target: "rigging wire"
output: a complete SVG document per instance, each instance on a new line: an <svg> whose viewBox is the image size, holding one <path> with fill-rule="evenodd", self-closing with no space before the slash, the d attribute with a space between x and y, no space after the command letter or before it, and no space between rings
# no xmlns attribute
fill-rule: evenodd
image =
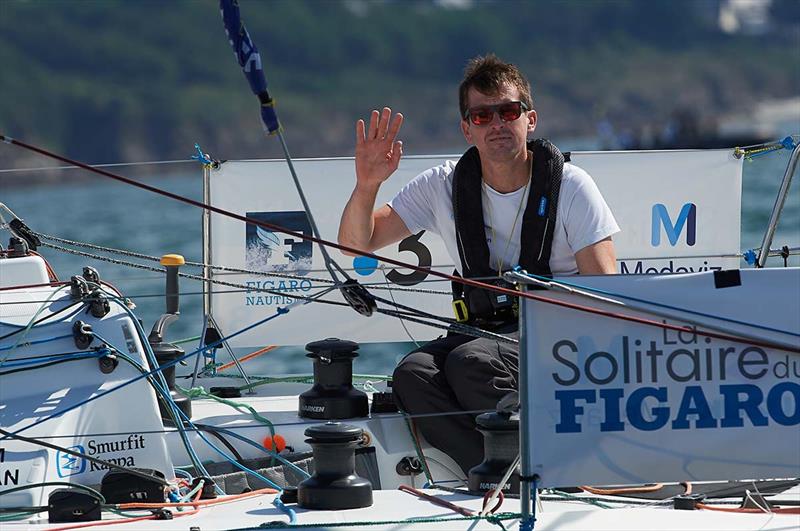
<svg viewBox="0 0 800 531"><path fill-rule="evenodd" d="M451 329L473 337L494 339L504 342L517 343L517 341L495 333L481 329L465 323L457 323L453 318L446 318L408 306L397 303L392 296L392 301L372 295L375 300L404 310L410 314L382 308L375 308L376 312L392 317L409 320L417 323L446 330ZM340 306L349 306L347 303L322 299L321 296L328 292L330 288L316 295L308 296L260 287L255 287L187 273L177 272L178 276L192 280L245 289L250 292L263 292L277 296L303 300L307 302L320 302ZM72 250L49 244L43 244L69 253L78 254L103 261L108 261L120 265L124 265L164 273L164 269L117 260ZM423 318L444 323L446 325L438 325L424 320ZM332 287L336 287L335 283Z"/></svg>
<svg viewBox="0 0 800 531"><path fill-rule="evenodd" d="M405 417L416 419L417 418L434 418L465 414L477 416L477 415L494 411L485 409L483 410L463 410L446 412L419 414L381 413L378 418L388 420L402 419ZM64 434L56 435L45 435L37 436L37 439L44 440L71 439L80 436L92 437L113 436L130 435L131 432L104 432L99 433ZM285 422L275 421L270 421L274 428L300 426L310 426L315 424L319 424L319 420L310 420L290 421ZM137 430L136 434L165 434L178 432L176 427L170 428L163 429L143 430ZM264 429L264 424L246 425L236 426L236 430L249 430L253 429L260 430ZM188 432L200 431L195 428L187 427Z"/></svg>
<svg viewBox="0 0 800 531"><path fill-rule="evenodd" d="M81 167L87 170L141 189L224 216L274 231L282 232L296 238L335 248L339 250L379 260L389 264L436 276L444 280L455 281L465 285L489 290L509 295L537 300L563 306L568 304L535 295L474 280L452 275L431 269L393 259L325 240L270 223L248 217L210 205L149 185L137 182L126 177L93 167L10 137L6 135L0 134L0 140L5 142L40 154L58 160Z"/></svg>
<svg viewBox="0 0 800 531"><path fill-rule="evenodd" d="M185 266L201 268L227 273L283 278L293 280L305 280L322 284L335 284L333 280L325 278L316 278L298 274L282 273L275 271L262 271L189 261L185 261ZM128 250L124 250L77 241L69 240L54 236L32 231L39 238L58 242L76 247L82 247L110 253L133 257L155 262L160 262L161 258L157 256L148 255ZM386 282L377 281L369 283L362 283L363 286L378 289L412 292L432 293L452 296L451 291L435 290L424 290L412 288L405 286L388 287ZM61 251L101 260L105 258L97 255L70 250L43 242L42 245ZM442 280L432 279L426 279L418 283L442 282ZM163 273L165 269L152 267L149 271ZM490 280L497 277L472 277L476 280ZM128 265L128 262L121 262L121 265Z"/></svg>
<svg viewBox="0 0 800 531"><path fill-rule="evenodd" d="M268 229L285 233L293 237L332 247L339 250L372 258L390 264L410 269L451 281L504 294L538 301L592 314L605 316L658 328L682 331L682 327L662 323L658 321L602 310L589 306L549 298L524 291L519 291L461 277L457 277L431 269L370 253L301 233L277 225L254 219L210 205L115 174L99 168L94 168L88 165L51 152L39 147L17 140L6 135L0 134L0 141L17 146L66 163L75 165L103 176L221 215ZM723 334L705 330L697 330L697 335L741 343L751 344L784 351L800 352L800 348L795 349L766 342L758 342L728 334Z"/></svg>
<svg viewBox="0 0 800 531"><path fill-rule="evenodd" d="M144 161L138 162L123 162L89 165L94 168L132 167L139 166L165 165L178 164L189 164L195 162L189 159L179 159L175 160ZM13 173L34 172L56 170L83 169L79 166L71 165L42 167L32 168L20 168L0 169L0 173Z"/></svg>

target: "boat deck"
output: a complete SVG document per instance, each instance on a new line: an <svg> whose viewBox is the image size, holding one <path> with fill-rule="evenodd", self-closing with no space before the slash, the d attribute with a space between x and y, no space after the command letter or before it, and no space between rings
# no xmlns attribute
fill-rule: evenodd
<svg viewBox="0 0 800 531"><path fill-rule="evenodd" d="M800 528L800 514L730 513L707 510L674 510L662 507L627 507L625 498L606 510L577 499L560 501L544 500L537 514L534 530L674 530L678 529L729 530L787 530ZM502 529L516 529L519 524L519 504L517 499L506 499L496 514L500 519L491 521L471 519L398 490L374 491L374 504L368 508L334 511L312 511L289 505L296 513L296 524L308 529L353 528L382 530L399 529ZM272 505L275 494L265 494L204 508L193 514L182 515L177 511L173 520L124 523L122 517L113 517L102 522L104 529L139 529L178 530L197 529L201 530L267 528L290 528L287 514ZM424 492L475 511L481 510L482 500L478 497L427 488ZM70 527L74 524L3 523L3 530L29 529L38 530ZM800 501L800 489L795 488L778 496L782 500ZM114 518L119 518L120 524L111 524Z"/></svg>

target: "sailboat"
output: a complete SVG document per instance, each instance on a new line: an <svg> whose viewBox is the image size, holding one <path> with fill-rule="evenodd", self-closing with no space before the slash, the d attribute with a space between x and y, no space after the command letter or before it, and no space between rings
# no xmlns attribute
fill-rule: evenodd
<svg viewBox="0 0 800 531"><path fill-rule="evenodd" d="M344 306L347 297L312 278L324 274L320 253L310 252L313 264L289 274L283 262L301 253L284 255L274 269L247 270L248 237L224 212L228 201L252 224L286 215L287 203L280 197L250 200L277 202L280 211L229 193L284 167L277 161L228 162L203 168L207 195L217 210L206 215L204 278L209 287L202 347L188 352L168 342L168 327L179 316L179 279L190 265L177 255L159 257L165 276L165 313L147 333L130 308L131 302L90 266L59 283L44 258L32 249L45 238L4 208L3 221L14 237L0 262L0 353L2 361L2 516L8 529L109 525L122 528L147 519L147 527L221 529L290 525L449 528L512 526L567 529L786 528L798 523L798 350L800 299L786 295L800 290L800 268L735 268L743 253L737 251L739 205L726 212L702 194L712 179L741 179L741 160L727 151L573 153L572 158L590 169L612 205L623 200L605 175L630 183L643 161L671 159L670 169L686 163L685 186L695 185L683 224L665 222L660 208L643 208L674 254L662 257L649 230L643 246L621 239L620 275L543 279L518 271L507 274L527 295L522 306L522 361L520 397L495 415L519 426L519 457L488 447L487 455L504 457L498 475L478 493L455 463L416 434L412 419L395 410L387 381L353 379L352 362L359 349L411 335L424 341L423 325L391 312L365 317L349 307L311 303L326 294ZM307 343L315 375L274 378L247 374L247 357L236 354L252 345L280 348ZM397 281L369 282L369 275L384 276L385 268L368 269L362 259L346 269L353 275L358 262L364 286L388 288L397 302L415 302L434 313L443 296L427 302L418 290L436 292L436 283L395 268ZM305 481L340 468L356 489L320 502L297 501ZM790 250L768 250L800 152L795 146L756 263ZM429 272L448 268L443 250L424 234L411 237ZM335 175L350 171L352 159L296 161L302 175ZM317 463L329 429L345 454L331 463ZM664 198L655 181L642 183L664 206L669 220L681 219L682 206ZM399 174L409 177L438 156L406 161ZM269 244L303 236L303 223L269 238ZM642 209L618 209L622 225L635 226ZM715 222L714 239L685 233ZM230 348L234 355L229 362L209 363L215 352ZM311 184L310 205L332 198ZM231 253L229 228L239 232L239 249ZM211 264L224 250L231 263L219 268ZM355 478L363 478L370 487L369 501ZM336 227L324 219L323 238ZM275 304L254 302L265 295L275 298ZM397 247L397 257L408 252L408 242ZM706 241L723 248L697 248Z"/></svg>
<svg viewBox="0 0 800 531"><path fill-rule="evenodd" d="M396 410L387 378L353 375L353 358L387 342L424 341L458 324L450 315L448 255L432 235L417 233L384 254L346 258L331 240L339 219L329 205L345 203L340 183L352 178L352 158L221 162L203 154L203 201L194 201L58 155L2 135L4 142L203 209L203 262L191 263L173 252L157 256L95 246L88 249L120 254L118 266L134 257L165 276L165 311L147 331L133 309L136 302L104 279L105 265L55 273L43 253L65 244L35 230L35 212L24 222L5 204L0 211L11 240L0 256L0 518L4 529L254 529L258 528L483 529L785 529L800 526L800 297L800 267L764 268L769 257L789 257L798 249L770 247L800 154L795 138L742 150L622 152L572 152L572 160L592 174L621 224L619 275L542 279L517 270L506 274L521 301L520 390L483 415L487 458L481 470L462 471L450 457L429 445L415 430L413 418ZM740 244L742 160L778 148L792 151L760 249L742 253ZM198 278L206 287L199 346L185 349L170 342L170 326L180 317L180 278ZM248 360L282 349L305 352L314 375L253 375ZM253 47L231 2L222 2L229 33L241 65L254 65ZM448 156L408 157L383 193L388 197L413 176ZM267 130L280 128L264 84L248 75L261 102ZM299 195L276 186L270 194L252 194L261 184L295 180ZM86 249L90 242L72 242L72 249ZM740 269L742 258L757 267Z"/></svg>

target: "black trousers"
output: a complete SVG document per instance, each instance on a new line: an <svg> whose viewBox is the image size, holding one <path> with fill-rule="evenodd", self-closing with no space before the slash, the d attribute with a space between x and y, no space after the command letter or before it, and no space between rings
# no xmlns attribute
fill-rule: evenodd
<svg viewBox="0 0 800 531"><path fill-rule="evenodd" d="M415 419L416 425L429 443L452 457L466 473L483 460L483 437L476 429L475 417L483 411L494 409L501 398L518 387L518 345L453 333L432 341L407 355L397 366L393 375L393 393L400 409L412 415L451 413L447 415L422 416ZM519 339L517 323L512 323L496 331L501 334Z"/></svg>

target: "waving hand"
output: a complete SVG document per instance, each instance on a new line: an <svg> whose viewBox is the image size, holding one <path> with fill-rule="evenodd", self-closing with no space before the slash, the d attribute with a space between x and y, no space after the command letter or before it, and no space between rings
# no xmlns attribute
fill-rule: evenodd
<svg viewBox="0 0 800 531"><path fill-rule="evenodd" d="M380 114L377 110L372 110L368 129L366 128L364 120L358 120L356 127L356 143L355 154L356 174L359 185L378 188L397 168L402 154L402 141L396 140L398 133L403 121L403 115L397 112L392 118L392 110L385 106Z"/></svg>

